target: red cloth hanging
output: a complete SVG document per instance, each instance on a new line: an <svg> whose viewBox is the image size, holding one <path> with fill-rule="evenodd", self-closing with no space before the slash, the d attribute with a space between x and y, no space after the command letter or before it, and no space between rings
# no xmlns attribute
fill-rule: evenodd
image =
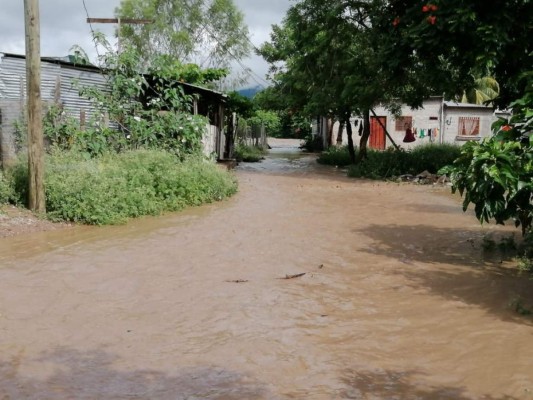
<svg viewBox="0 0 533 400"><path fill-rule="evenodd" d="M411 129L409 127L406 131L405 136L403 140L404 143L407 143L414 142L416 139Z"/></svg>

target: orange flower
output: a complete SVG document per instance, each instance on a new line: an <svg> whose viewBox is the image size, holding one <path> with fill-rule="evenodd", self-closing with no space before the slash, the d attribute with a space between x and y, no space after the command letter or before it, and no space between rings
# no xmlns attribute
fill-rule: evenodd
<svg viewBox="0 0 533 400"><path fill-rule="evenodd" d="M512 130L512 127L509 125L505 125L503 126L502 126L501 130L505 132Z"/></svg>
<svg viewBox="0 0 533 400"><path fill-rule="evenodd" d="M430 12L431 11L436 11L438 10L438 6L436 5L429 5Z"/></svg>
<svg viewBox="0 0 533 400"><path fill-rule="evenodd" d="M436 17L434 16L428 16L427 20L431 25L435 25L436 21Z"/></svg>
<svg viewBox="0 0 533 400"><path fill-rule="evenodd" d="M422 8L422 12L424 12L425 13L430 11L430 7L428 5L424 5Z"/></svg>
<svg viewBox="0 0 533 400"><path fill-rule="evenodd" d="M394 27L398 26L400 22L400 18L398 17L397 17L393 20L392 24Z"/></svg>

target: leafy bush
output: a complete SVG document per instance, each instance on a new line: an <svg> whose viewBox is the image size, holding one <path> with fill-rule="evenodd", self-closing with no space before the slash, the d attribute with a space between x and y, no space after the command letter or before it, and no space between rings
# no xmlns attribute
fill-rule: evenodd
<svg viewBox="0 0 533 400"><path fill-rule="evenodd" d="M461 155L461 147L453 144L429 144L416 147L410 151L410 166L414 174L422 172L426 170L431 173L436 174L443 166L450 165Z"/></svg>
<svg viewBox="0 0 533 400"><path fill-rule="evenodd" d="M202 70L196 65L182 65L174 60L163 57L154 60L150 72L150 81L147 76L139 74L142 56L129 46L124 47L120 53L116 53L103 34L95 34L94 41L108 50L99 59L101 66L106 72L108 91L96 86L81 86L76 80L72 83L77 86L81 97L91 100L93 111L89 115L82 128L79 121L61 106L55 105L48 109L43 121L43 132L49 143L64 150L76 150L84 153L89 157L98 156L110 151L116 152L139 149L164 149L182 158L202 150L201 140L208 123L205 117L192 114L193 96L185 94L183 87L175 83L187 78L201 83L224 76L227 72L223 70L212 69ZM26 122L23 116L16 124L15 140L18 151L26 144Z"/></svg>
<svg viewBox="0 0 533 400"><path fill-rule="evenodd" d="M192 205L197 205L222 199L235 193L237 187L235 179L226 172L198 157L191 157L181 162L172 154L164 151L142 150L106 155L88 160L80 153L55 150L46 160L46 168L45 183L47 215L51 220L64 220L97 225L122 223L129 218L145 215L156 215L166 211L176 211ZM25 163L19 163L12 171L17 187L25 187L27 183L27 168Z"/></svg>
<svg viewBox="0 0 533 400"><path fill-rule="evenodd" d="M244 162L258 162L264 158L265 152L261 149L257 147L253 146L243 145L241 144L236 146L234 151L235 157L239 162L243 161Z"/></svg>
<svg viewBox="0 0 533 400"><path fill-rule="evenodd" d="M10 181L4 174L0 169L0 204L8 203L12 200L14 196L14 192Z"/></svg>
<svg viewBox="0 0 533 400"><path fill-rule="evenodd" d="M410 151L398 151L391 149L382 152L373 150L368 150L368 158L357 165L351 166L349 170L348 175L352 177L364 177L372 179L385 179L401 175L408 174L416 175L426 170L431 173L436 173L442 168L452 163L460 154L460 147L448 144L431 144L418 147Z"/></svg>
<svg viewBox="0 0 533 400"><path fill-rule="evenodd" d="M318 163L326 165L341 166L346 166L351 164L350 155L347 146L337 147L333 146L326 150L321 153L317 160Z"/></svg>
<svg viewBox="0 0 533 400"><path fill-rule="evenodd" d="M317 135L307 134L309 135L306 135L303 141L300 146L300 148L309 152L317 152L322 151L324 147L323 144L322 137L321 137Z"/></svg>
<svg viewBox="0 0 533 400"><path fill-rule="evenodd" d="M453 186L452 190L464 195L463 210L473 203L476 216L480 222L487 222L493 218L498 224L503 224L510 219L514 220L516 227L521 227L523 236L533 231L533 71L529 71L524 77L528 88L521 98L511 104L513 110L513 114L510 120L500 119L493 124L494 135L480 143L468 143L463 148L460 156L452 167L447 168L445 172L450 173Z"/></svg>
<svg viewBox="0 0 533 400"><path fill-rule="evenodd" d="M409 153L404 151L386 150L388 151L381 152L373 150L369 150L367 154L367 158L360 163L349 167L348 176L353 177L363 177L371 179L384 179L408 173L414 173L413 169L409 168Z"/></svg>

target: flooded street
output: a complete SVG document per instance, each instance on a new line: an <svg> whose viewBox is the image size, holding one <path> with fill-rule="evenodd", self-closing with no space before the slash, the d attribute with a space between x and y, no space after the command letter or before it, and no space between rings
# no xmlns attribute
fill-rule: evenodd
<svg viewBox="0 0 533 400"><path fill-rule="evenodd" d="M506 235L516 231L510 227L480 226L472 214L461 211L460 200L443 188L347 179L341 171L317 165L313 157L282 146L273 149L265 162L238 166L239 192L233 199L180 213L133 221L127 225L101 228L85 227L0 239L0 399L367 399L533 399L533 317L516 314L512 304L533 305L533 281L515 275L497 256L485 257L481 247L484 234Z"/></svg>

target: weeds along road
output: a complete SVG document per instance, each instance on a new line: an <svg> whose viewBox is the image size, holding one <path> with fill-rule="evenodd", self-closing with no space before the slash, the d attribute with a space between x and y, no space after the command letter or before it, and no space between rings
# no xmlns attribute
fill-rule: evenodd
<svg viewBox="0 0 533 400"><path fill-rule="evenodd" d="M102 228L85 227L0 239L0 397L6 399L495 399L533 399L532 347L533 319L515 313L510 304L533 304L533 282L514 275L500 259L483 257L481 244L484 234L506 235L511 229L479 225L472 215L462 213L459 200L440 188L351 180L332 170L316 167L312 157L277 148L262 164L237 168L241 191L229 201L158 218L145 218L122 226Z"/></svg>

